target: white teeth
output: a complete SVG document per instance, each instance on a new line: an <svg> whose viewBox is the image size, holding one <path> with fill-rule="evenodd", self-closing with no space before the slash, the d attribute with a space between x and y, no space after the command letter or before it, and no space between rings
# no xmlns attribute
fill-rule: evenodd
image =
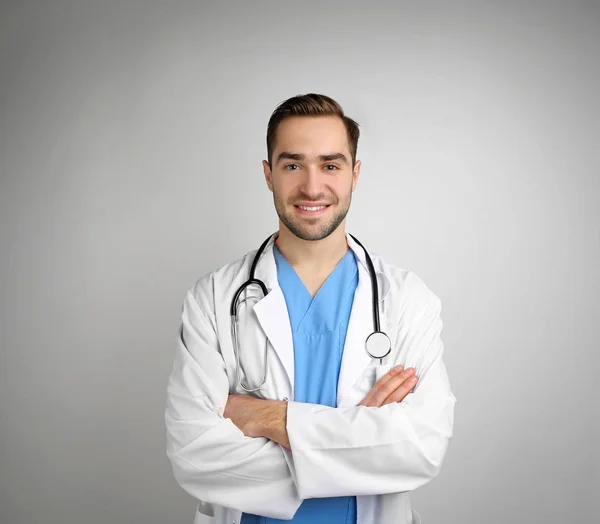
<svg viewBox="0 0 600 524"><path fill-rule="evenodd" d="M326 206L309 207L305 206L298 206L300 209L308 211L317 211L325 208Z"/></svg>

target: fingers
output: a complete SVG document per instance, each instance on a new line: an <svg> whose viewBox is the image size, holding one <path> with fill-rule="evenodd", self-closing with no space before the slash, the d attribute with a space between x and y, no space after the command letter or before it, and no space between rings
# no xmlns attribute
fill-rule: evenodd
<svg viewBox="0 0 600 524"><path fill-rule="evenodd" d="M404 367L400 365L393 368L376 382L367 395L359 405L370 405L371 400L380 388L395 376L399 374L403 371Z"/></svg>
<svg viewBox="0 0 600 524"><path fill-rule="evenodd" d="M374 395L371 400L378 407L382 406L389 397L398 392L398 397L402 400L412 388L412 382L407 385L407 381L415 376L415 371L413 368L409 368L402 371L383 384ZM405 394L404 392L408 386L408 389Z"/></svg>
<svg viewBox="0 0 600 524"><path fill-rule="evenodd" d="M401 402L414 388L418 382L418 378L414 375L408 377L402 384L383 401L381 405L385 405L394 402Z"/></svg>
<svg viewBox="0 0 600 524"><path fill-rule="evenodd" d="M415 368L409 368L405 370L401 366L397 366L379 380L360 404L365 406L380 407L385 404L393 402L399 402L407 396L417 383L418 379L415 375Z"/></svg>

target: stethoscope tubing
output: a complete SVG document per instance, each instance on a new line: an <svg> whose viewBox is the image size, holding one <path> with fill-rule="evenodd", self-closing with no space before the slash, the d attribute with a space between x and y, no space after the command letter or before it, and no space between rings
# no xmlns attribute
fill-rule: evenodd
<svg viewBox="0 0 600 524"><path fill-rule="evenodd" d="M268 294L268 290L265 284L259 279L255 279L255 272L257 265L259 259L267 245L274 235L272 234L266 238L257 251L252 262L248 280L241 285L235 293L231 303L230 312L232 323L232 334L234 350L236 358L236 373L238 382L243 389L248 392L253 392L258 390L265 384L267 377L268 368L266 360L268 345L265 345L265 371L262 383L256 388L249 388L243 382L240 372L241 368L237 329L238 317L238 309L241 294L251 285L257 285L260 287L264 297ZM373 333L369 336L365 342L365 350L372 358L380 360L380 364L383 358L388 355L391 350L391 345L389 345L387 353L378 356L373 355L369 350L368 345L369 340L373 335L384 336L389 344L389 337L380 330L379 302L379 295L376 271L374 265L370 256L363 244L354 236L350 235L352 238L364 251L370 277L372 294Z"/></svg>

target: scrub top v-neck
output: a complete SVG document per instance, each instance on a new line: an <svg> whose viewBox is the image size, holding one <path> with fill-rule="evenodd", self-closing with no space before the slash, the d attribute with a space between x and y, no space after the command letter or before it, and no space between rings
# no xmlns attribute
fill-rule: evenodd
<svg viewBox="0 0 600 524"><path fill-rule="evenodd" d="M358 284L358 267L353 251L349 249L313 298L298 275L275 245L273 251L277 267L278 282L285 298L291 325L294 349L294 401L337 407L337 387L347 329L355 291ZM356 496L305 499L292 520L282 520L243 514L242 524L308 523L315 524L356 524Z"/></svg>

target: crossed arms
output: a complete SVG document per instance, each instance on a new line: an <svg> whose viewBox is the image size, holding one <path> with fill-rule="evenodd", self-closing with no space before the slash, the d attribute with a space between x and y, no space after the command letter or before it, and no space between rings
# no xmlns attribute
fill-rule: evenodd
<svg viewBox="0 0 600 524"><path fill-rule="evenodd" d="M248 437L257 438L263 437L273 441L289 449L290 445L287 430L287 405L286 401L259 399L248 395L230 394L228 399L223 416L229 419ZM418 383L414 368L408 368L404 370L403 366L396 366L378 381L360 404L360 406L379 407L395 402L401 402Z"/></svg>
<svg viewBox="0 0 600 524"><path fill-rule="evenodd" d="M442 358L441 323L439 308L428 307L403 337L404 342L420 352L424 362L426 355L435 355L415 392L398 401L386 396L383 403L383 389L377 396L369 394L358 407L338 408L304 403L242 399L229 395L229 384L215 329L214 319L205 314L189 291L182 308L182 321L173 369L168 383L165 416L167 431L167 452L176 479L182 488L197 499L246 512L282 519L290 519L305 498L380 494L413 490L437 476L452 433L454 398L451 392ZM240 402L252 403L249 411L256 419L255 424L242 420L240 414L249 404L240 407ZM397 386L390 395L402 395ZM387 380L394 381L393 373Z"/></svg>

